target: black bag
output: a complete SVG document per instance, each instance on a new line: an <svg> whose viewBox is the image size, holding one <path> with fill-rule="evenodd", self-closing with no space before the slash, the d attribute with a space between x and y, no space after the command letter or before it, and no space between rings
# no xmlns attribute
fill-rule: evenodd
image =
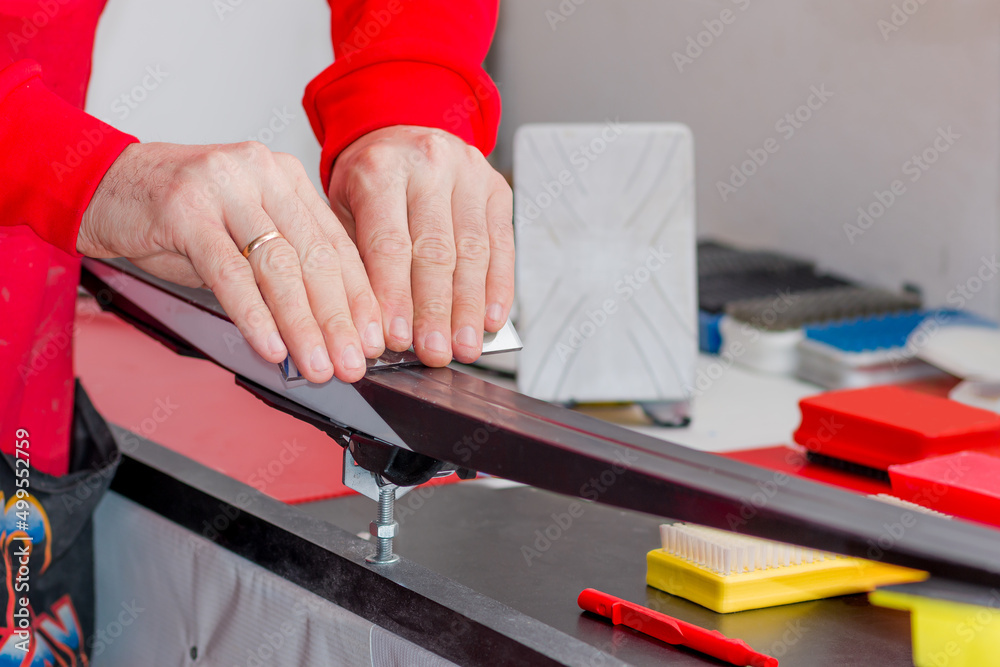
<svg viewBox="0 0 1000 667"><path fill-rule="evenodd" d="M0 503L6 586L0 592L0 603L5 612L0 638L0 665L54 664L87 665L94 636L95 613L93 511L110 483L121 457L107 423L100 417L78 381L76 382L69 474L57 478L31 468L31 434L20 430L2 437L15 437L15 456L4 455L5 465L0 465Z"/></svg>

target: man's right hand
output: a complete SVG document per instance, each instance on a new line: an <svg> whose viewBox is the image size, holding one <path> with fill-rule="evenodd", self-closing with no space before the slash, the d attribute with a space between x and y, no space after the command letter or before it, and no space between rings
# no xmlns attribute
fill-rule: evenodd
<svg viewBox="0 0 1000 667"><path fill-rule="evenodd" d="M129 145L106 173L83 217L76 247L81 254L92 257L125 257L156 276L187 286L208 286L252 347L266 360L277 363L290 353L301 373L310 381L320 383L335 377L351 383L365 375L365 357L375 358L385 351L381 313L356 247L333 212L316 191L298 160L288 154L274 153L261 144L250 142L230 145L194 146L159 143ZM277 230L284 237L265 242L244 259L240 249L266 233Z"/></svg>

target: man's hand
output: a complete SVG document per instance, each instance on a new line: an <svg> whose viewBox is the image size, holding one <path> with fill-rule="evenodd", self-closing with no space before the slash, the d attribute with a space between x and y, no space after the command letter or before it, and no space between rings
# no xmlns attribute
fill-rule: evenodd
<svg viewBox="0 0 1000 667"><path fill-rule="evenodd" d="M359 380L366 370L365 356L375 358L385 350L380 310L353 241L309 180L301 164L292 155L273 153L261 144L250 142L230 145L188 146L169 144L133 144L126 149L106 173L83 217L77 244L78 251L90 257L125 257L154 275L189 286L208 285L249 343L264 358L277 364L289 352L302 374L311 382L325 382L333 376L348 382ZM240 250L263 234L277 230L283 237L266 242L244 259Z"/></svg>
<svg viewBox="0 0 1000 667"><path fill-rule="evenodd" d="M454 357L463 362L473 362L481 353L483 330L497 331L505 324L514 296L514 249L512 223L512 194L509 186L477 149L445 131L421 127L395 126L371 132L355 141L338 156L333 169L329 191L331 206L356 243L381 310L384 339L391 350L402 351L412 345L423 363L442 367Z"/></svg>

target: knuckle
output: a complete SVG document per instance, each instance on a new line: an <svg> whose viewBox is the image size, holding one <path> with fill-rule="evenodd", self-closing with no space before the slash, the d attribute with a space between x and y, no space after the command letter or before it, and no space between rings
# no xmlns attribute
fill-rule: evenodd
<svg viewBox="0 0 1000 667"><path fill-rule="evenodd" d="M329 242L339 254L343 252L343 260L345 264L360 258L357 255L357 248L340 219L331 211L329 216L326 216L320 220L325 235Z"/></svg>
<svg viewBox="0 0 1000 667"><path fill-rule="evenodd" d="M162 186L161 191L164 201L190 205L203 205L207 202L219 199L221 194L230 188L232 184L238 177L238 170L231 159L223 153L213 150L196 157L178 170L176 176Z"/></svg>
<svg viewBox="0 0 1000 667"><path fill-rule="evenodd" d="M467 260L477 263L484 262L488 260L490 253L490 246L488 240L481 235L473 235L459 238L456 244L458 257Z"/></svg>
<svg viewBox="0 0 1000 667"><path fill-rule="evenodd" d="M348 313L338 309L323 318L320 324L320 329L325 339L335 338L349 334L353 327L353 323Z"/></svg>
<svg viewBox="0 0 1000 667"><path fill-rule="evenodd" d="M377 315L379 311L379 307L377 301L366 286L358 285L345 287L348 302L352 312L371 317Z"/></svg>
<svg viewBox="0 0 1000 667"><path fill-rule="evenodd" d="M275 240L265 245L256 251L261 257L260 261L262 274L280 281L302 278L298 258L293 248L285 242Z"/></svg>
<svg viewBox="0 0 1000 667"><path fill-rule="evenodd" d="M303 269L309 272L322 273L327 275L334 274L339 274L340 264L339 256L335 248L330 244L326 242L317 242L308 244L308 245L301 258L301 264Z"/></svg>
<svg viewBox="0 0 1000 667"><path fill-rule="evenodd" d="M205 151L195 159L195 163L206 168L213 173L226 171L232 165L232 158L226 150L218 147L214 147Z"/></svg>
<svg viewBox="0 0 1000 667"><path fill-rule="evenodd" d="M382 193L398 180L399 168L387 165L383 167L376 167L371 164L356 164L350 171L344 179L345 188L349 201L355 206L373 195Z"/></svg>
<svg viewBox="0 0 1000 667"><path fill-rule="evenodd" d="M469 144L464 144L462 152L467 161L474 165L484 164L492 170L492 169L486 161L485 158L480 150L474 146Z"/></svg>
<svg viewBox="0 0 1000 667"><path fill-rule="evenodd" d="M289 313L286 309L286 315L284 319L286 326L282 331L294 332L303 336L304 339L312 339L317 329L317 323L311 312L307 310L298 310Z"/></svg>
<svg viewBox="0 0 1000 667"><path fill-rule="evenodd" d="M303 178L308 178L305 168L299 159L293 155L282 152L273 152L271 155L276 166L283 172L292 177L295 181L299 181Z"/></svg>
<svg viewBox="0 0 1000 667"><path fill-rule="evenodd" d="M379 300L385 304L394 304L398 307L409 308L411 304L411 294L409 290L409 283L407 277L406 282L394 282L385 284L378 287Z"/></svg>
<svg viewBox="0 0 1000 667"><path fill-rule="evenodd" d="M284 167L293 168L301 167L301 162L293 155L285 152L277 151L271 151L272 157L276 163Z"/></svg>
<svg viewBox="0 0 1000 667"><path fill-rule="evenodd" d="M210 193L193 179L182 176L182 177L172 179L153 191L153 200L162 206L163 211L167 218L182 223L189 218L188 213L193 210L204 208L209 201Z"/></svg>
<svg viewBox="0 0 1000 667"><path fill-rule="evenodd" d="M412 252L414 260L421 263L436 265L454 266L456 259L456 251L454 239L449 235L439 232L434 232L422 235L413 241L413 248Z"/></svg>
<svg viewBox="0 0 1000 667"><path fill-rule="evenodd" d="M391 149L381 144L373 144L358 152L351 159L352 172L355 176L375 180L383 179L394 169L396 161Z"/></svg>
<svg viewBox="0 0 1000 667"><path fill-rule="evenodd" d="M452 311L456 313L463 313L482 318L485 316L484 287L480 284L475 291L465 292L457 292L454 296L452 303Z"/></svg>
<svg viewBox="0 0 1000 667"><path fill-rule="evenodd" d="M263 143L256 141L245 141L234 145L234 148L238 155L251 162L256 162L266 160L273 160L273 153Z"/></svg>
<svg viewBox="0 0 1000 667"><path fill-rule="evenodd" d="M270 319L270 312L263 303L255 299L246 298L246 301L251 301L251 303L243 306L240 310L242 313L244 326L252 331L259 329L269 323Z"/></svg>
<svg viewBox="0 0 1000 667"><path fill-rule="evenodd" d="M421 302L419 312L420 317L437 322L444 322L449 320L452 309L451 293L446 296L438 294L424 298Z"/></svg>
<svg viewBox="0 0 1000 667"><path fill-rule="evenodd" d="M409 257L412 249L411 240L406 233L396 230L376 230L369 236L366 255L372 254L389 258Z"/></svg>
<svg viewBox="0 0 1000 667"><path fill-rule="evenodd" d="M449 143L444 133L440 130L430 129L429 131L423 132L416 138L414 144L417 150L430 161L436 161L446 156L449 148Z"/></svg>
<svg viewBox="0 0 1000 667"><path fill-rule="evenodd" d="M195 162L197 169L206 173L192 174L198 180L206 184L206 189L219 188L224 188L230 185L234 179L238 178L240 174L240 168L238 162L229 151L221 147L214 147L201 154Z"/></svg>
<svg viewBox="0 0 1000 667"><path fill-rule="evenodd" d="M224 284L229 285L233 285L239 283L242 279L246 268L245 261L239 256L226 253L218 266L216 273L217 279L209 287L213 290Z"/></svg>

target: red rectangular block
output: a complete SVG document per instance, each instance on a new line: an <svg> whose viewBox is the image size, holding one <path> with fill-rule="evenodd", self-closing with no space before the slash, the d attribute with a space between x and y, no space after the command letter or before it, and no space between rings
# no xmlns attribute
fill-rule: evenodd
<svg viewBox="0 0 1000 667"><path fill-rule="evenodd" d="M1000 454L1000 415L950 400L893 386L879 386L861 389L829 392L800 400L802 423L793 435L796 442L816 453L882 470L891 465L921 460L930 457L966 450L994 452Z"/></svg>
<svg viewBox="0 0 1000 667"><path fill-rule="evenodd" d="M995 526L1000 526L1000 458L977 452L960 452L947 455L889 467L889 474L894 495L941 512Z"/></svg>

